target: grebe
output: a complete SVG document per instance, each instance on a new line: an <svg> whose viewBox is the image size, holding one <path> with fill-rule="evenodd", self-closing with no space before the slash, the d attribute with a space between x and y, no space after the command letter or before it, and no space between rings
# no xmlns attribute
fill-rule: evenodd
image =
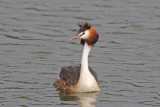
<svg viewBox="0 0 160 107"><path fill-rule="evenodd" d="M93 71L91 67L88 66L88 56L95 43L98 41L99 36L95 29L88 23L86 22L84 23L80 23L78 24L80 28L77 34L78 35L71 38L70 38L71 40L80 38L81 39L80 44L84 46L83 51L81 62L81 65L79 66L72 66L62 67L60 74L59 73L60 79L56 80L54 84L55 87L61 90L67 90L73 92L94 92L102 90L98 83L98 80L96 72Z"/></svg>

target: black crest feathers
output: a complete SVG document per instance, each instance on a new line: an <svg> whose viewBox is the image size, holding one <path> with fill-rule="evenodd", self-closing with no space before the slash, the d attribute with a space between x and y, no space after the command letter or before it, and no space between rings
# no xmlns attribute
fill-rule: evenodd
<svg viewBox="0 0 160 107"><path fill-rule="evenodd" d="M81 29L82 27L88 29L91 27L89 23L85 22L86 23L80 22L82 23L78 23L78 25Z"/></svg>
<svg viewBox="0 0 160 107"><path fill-rule="evenodd" d="M86 30L91 28L90 24L86 22L85 23L81 22L82 23L78 23L79 28L80 26L78 33L77 34L81 33L82 32L86 31Z"/></svg>

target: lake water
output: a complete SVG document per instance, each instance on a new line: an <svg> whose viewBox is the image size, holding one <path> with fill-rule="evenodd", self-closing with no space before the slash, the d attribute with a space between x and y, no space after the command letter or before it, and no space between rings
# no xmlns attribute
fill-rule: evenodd
<svg viewBox="0 0 160 107"><path fill-rule="evenodd" d="M81 0L0 0L0 106L3 107L160 107L160 0L87 0L89 1ZM52 84L58 77L62 66L76 65L80 64L81 56L83 47L79 44L79 40L69 40L70 37L75 36L79 28L76 23L87 21L96 28L100 36L98 43L96 44L91 53L89 59L89 65L97 72L101 88L103 90L98 93L67 94L64 92L59 92Z"/></svg>

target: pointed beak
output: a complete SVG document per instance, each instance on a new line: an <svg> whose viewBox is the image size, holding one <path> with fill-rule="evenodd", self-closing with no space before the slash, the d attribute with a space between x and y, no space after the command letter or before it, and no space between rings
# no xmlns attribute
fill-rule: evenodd
<svg viewBox="0 0 160 107"><path fill-rule="evenodd" d="M69 39L71 40L80 38L83 34L83 32L80 33L75 36Z"/></svg>
<svg viewBox="0 0 160 107"><path fill-rule="evenodd" d="M70 39L70 40L77 39L81 37L81 35L76 35L78 36L75 36L71 38Z"/></svg>

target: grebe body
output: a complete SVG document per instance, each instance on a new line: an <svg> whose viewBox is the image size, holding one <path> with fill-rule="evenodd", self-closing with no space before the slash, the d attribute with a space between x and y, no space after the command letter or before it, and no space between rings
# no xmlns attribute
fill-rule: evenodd
<svg viewBox="0 0 160 107"><path fill-rule="evenodd" d="M77 36L72 37L71 40L80 38L81 40L80 44L84 46L82 55L81 64L80 66L72 66L62 67L60 74L60 79L56 80L54 84L55 87L61 90L67 90L73 92L93 92L100 91L101 89L98 83L98 80L96 72L93 71L91 67L89 67L88 62L88 57L90 52L94 45L98 40L99 36L95 29L89 24L85 22L85 23L78 24L80 28L77 34Z"/></svg>

